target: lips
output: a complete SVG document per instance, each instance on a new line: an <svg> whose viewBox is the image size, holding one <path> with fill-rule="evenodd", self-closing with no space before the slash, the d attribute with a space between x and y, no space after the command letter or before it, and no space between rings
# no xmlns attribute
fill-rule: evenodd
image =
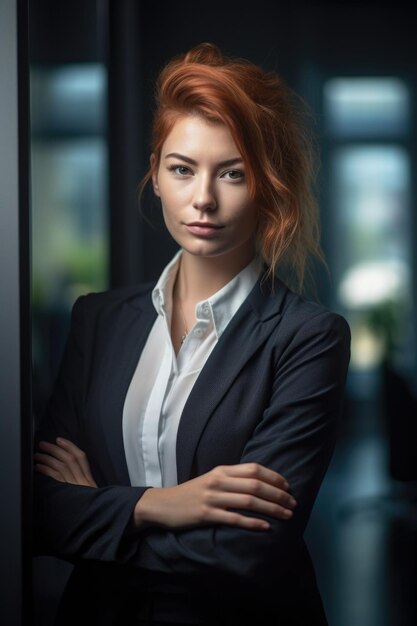
<svg viewBox="0 0 417 626"><path fill-rule="evenodd" d="M218 233L223 227L219 225L207 222L193 222L185 225L188 231L194 235L206 238L211 237L215 237Z"/></svg>
<svg viewBox="0 0 417 626"><path fill-rule="evenodd" d="M193 222L186 225L189 226L194 226L206 228L213 228L218 229L223 228L223 226L207 222Z"/></svg>

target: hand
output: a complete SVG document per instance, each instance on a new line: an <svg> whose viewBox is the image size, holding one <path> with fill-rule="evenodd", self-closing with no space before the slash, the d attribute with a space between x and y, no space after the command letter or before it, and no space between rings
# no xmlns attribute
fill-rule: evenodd
<svg viewBox="0 0 417 626"><path fill-rule="evenodd" d="M244 509L286 520L292 517L292 509L296 506L296 502L288 492L289 486L287 482L280 474L256 463L242 463L244 464L218 466L207 473L174 487L147 489L138 501L134 513L134 526L139 528L156 523L169 528L192 527L214 523L231 525L251 529L267 529L271 525L265 520L247 516L227 509Z"/></svg>
<svg viewBox="0 0 417 626"><path fill-rule="evenodd" d="M34 469L39 472L61 482L65 482L78 485L98 487L92 475L86 454L74 444L70 441L62 438L56 438L57 445L43 441L39 442L39 447L43 452L38 452L33 455L36 462Z"/></svg>

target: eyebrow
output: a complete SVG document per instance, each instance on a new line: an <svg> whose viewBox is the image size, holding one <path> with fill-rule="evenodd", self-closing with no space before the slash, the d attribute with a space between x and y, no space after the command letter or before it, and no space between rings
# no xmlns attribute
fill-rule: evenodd
<svg viewBox="0 0 417 626"><path fill-rule="evenodd" d="M173 157L178 158L192 165L197 165L198 163L194 160L184 155L178 154L180 153L170 153L164 157L166 158ZM236 157L218 163L219 167L234 165L238 163L242 163L243 161L241 157Z"/></svg>

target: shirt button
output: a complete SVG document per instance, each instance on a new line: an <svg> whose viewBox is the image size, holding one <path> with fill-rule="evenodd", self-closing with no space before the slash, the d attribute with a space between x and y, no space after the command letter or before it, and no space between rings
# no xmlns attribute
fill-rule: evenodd
<svg viewBox="0 0 417 626"><path fill-rule="evenodd" d="M205 304L201 306L200 310L198 312L199 317L207 319L209 316L210 308L208 304L206 302Z"/></svg>

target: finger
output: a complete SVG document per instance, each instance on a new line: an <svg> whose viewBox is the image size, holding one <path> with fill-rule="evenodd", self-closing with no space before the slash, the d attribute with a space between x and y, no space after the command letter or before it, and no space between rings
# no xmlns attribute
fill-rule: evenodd
<svg viewBox="0 0 417 626"><path fill-rule="evenodd" d="M294 509L297 504L295 499L288 492L255 478L237 478L230 477L222 479L221 488L219 492L223 491L238 494L248 494L269 502L278 504L282 507L290 510Z"/></svg>
<svg viewBox="0 0 417 626"><path fill-rule="evenodd" d="M227 474L231 475L248 477L249 478L258 478L283 489L288 490L290 486L287 480L280 474L260 464L250 462L252 463L243 463L235 465L225 466L221 466Z"/></svg>
<svg viewBox="0 0 417 626"><path fill-rule="evenodd" d="M72 442L61 437L56 440L58 445L71 454L72 457L75 458L86 480L90 482L94 482L94 479L91 473L90 467L85 453Z"/></svg>
<svg viewBox="0 0 417 626"><path fill-rule="evenodd" d="M40 473L48 476L57 480L61 482L66 482L66 481L59 472L56 471L47 466L40 464L36 464L34 467L35 470Z"/></svg>
<svg viewBox="0 0 417 626"><path fill-rule="evenodd" d="M39 453L35 453L33 459L37 461L43 465L48 467L55 471L59 472L66 482L76 483L76 479L69 466L65 463L51 455Z"/></svg>
<svg viewBox="0 0 417 626"><path fill-rule="evenodd" d="M65 476L69 478L68 482L84 485L89 483L83 472L76 457L58 446L49 442L40 442L39 445L42 449L46 450L49 455L63 463L65 466ZM55 464L54 467L58 467Z"/></svg>
<svg viewBox="0 0 417 626"><path fill-rule="evenodd" d="M39 447L48 454L53 456L58 459L66 463L70 461L70 456L67 451L64 450L57 445L49 442L39 441Z"/></svg>
<svg viewBox="0 0 417 626"><path fill-rule="evenodd" d="M270 524L265 520L244 515L234 512L226 511L218 509L214 509L210 516L209 523L224 524L252 530L267 530L270 528Z"/></svg>
<svg viewBox="0 0 417 626"><path fill-rule="evenodd" d="M257 512L274 517L278 519L290 519L294 513L289 509L279 504L265 500L249 494L223 493L212 494L210 505L225 510L229 508L240 509Z"/></svg>
<svg viewBox="0 0 417 626"><path fill-rule="evenodd" d="M71 453L76 457L86 479L92 484L96 485L94 478L91 472L90 466L86 455L84 451L77 447L74 443L69 440L60 437L56 440L58 445L63 447L63 448Z"/></svg>

